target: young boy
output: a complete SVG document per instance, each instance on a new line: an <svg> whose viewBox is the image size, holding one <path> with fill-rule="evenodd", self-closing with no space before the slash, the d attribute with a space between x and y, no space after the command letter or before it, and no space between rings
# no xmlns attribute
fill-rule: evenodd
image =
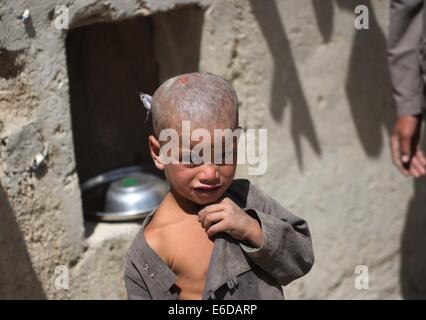
<svg viewBox="0 0 426 320"><path fill-rule="evenodd" d="M124 278L129 299L284 299L282 287L305 274L311 269L314 259L309 229L305 221L293 215L247 180L234 180L237 144L232 142L232 161L218 161L230 156L225 152L220 154L219 160L212 147L213 161L196 161L190 157L190 163L184 162L185 155L192 154L179 144L179 161L165 163L161 148L166 143L160 139L162 129L174 129L181 134L184 121L190 121L191 130L203 128L214 138L214 129L238 129L238 103L235 91L224 79L209 73L191 73L172 78L159 87L152 99L152 115L154 134L149 137L151 155L157 168L164 171L171 187L158 209L146 218L126 256Z"/></svg>

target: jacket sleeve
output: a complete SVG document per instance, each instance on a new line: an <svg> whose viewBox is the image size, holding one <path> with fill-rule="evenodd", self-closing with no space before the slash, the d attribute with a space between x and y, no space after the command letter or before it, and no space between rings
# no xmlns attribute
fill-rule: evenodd
<svg viewBox="0 0 426 320"><path fill-rule="evenodd" d="M250 188L247 210L251 210L256 214L259 221L263 232L264 242L261 248L251 248L244 244L240 244L243 249L250 260L266 272L284 286L296 279L308 273L312 267L314 262L314 256L310 233L307 223L285 209L277 202L255 187L251 183Z"/></svg>
<svg viewBox="0 0 426 320"><path fill-rule="evenodd" d="M129 255L126 254L124 265L124 280L127 293L128 300L152 300L152 299L147 289L147 287L142 277L133 263Z"/></svg>
<svg viewBox="0 0 426 320"><path fill-rule="evenodd" d="M391 0L390 5L390 18L388 42L388 54L393 96L396 104L398 116L420 114L423 108L423 84L421 68L422 64L422 58L421 54L422 46L423 20L423 0Z"/></svg>

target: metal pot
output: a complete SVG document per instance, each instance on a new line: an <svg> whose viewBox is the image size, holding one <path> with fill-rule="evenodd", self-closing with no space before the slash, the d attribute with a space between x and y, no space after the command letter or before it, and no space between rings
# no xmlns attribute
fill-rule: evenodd
<svg viewBox="0 0 426 320"><path fill-rule="evenodd" d="M86 203L85 213L91 218L103 221L123 221L139 219L145 217L158 207L168 190L168 185L166 181L154 175L149 173L140 166L133 166L118 169L107 172L91 179L82 184L81 188L83 192L83 203ZM99 206L91 205L96 200L103 203L104 211L99 210Z"/></svg>
<svg viewBox="0 0 426 320"><path fill-rule="evenodd" d="M106 196L106 201L105 210L109 212L119 212L140 211L149 212L155 209L159 204L164 196L164 186L162 180L152 175L139 172L136 172L110 184Z"/></svg>

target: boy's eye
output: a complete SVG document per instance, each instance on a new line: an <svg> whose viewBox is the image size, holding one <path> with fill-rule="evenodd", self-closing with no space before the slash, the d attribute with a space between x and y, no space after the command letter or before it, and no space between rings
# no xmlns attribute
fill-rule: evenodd
<svg viewBox="0 0 426 320"><path fill-rule="evenodd" d="M212 163L218 165L232 164L234 162L234 158L235 154L234 150L231 150L213 155L212 153L213 158L208 160L204 159L202 151L199 153L193 152L195 153L189 152L183 152L179 154L179 159L180 163L187 165L191 167L201 165L205 163Z"/></svg>

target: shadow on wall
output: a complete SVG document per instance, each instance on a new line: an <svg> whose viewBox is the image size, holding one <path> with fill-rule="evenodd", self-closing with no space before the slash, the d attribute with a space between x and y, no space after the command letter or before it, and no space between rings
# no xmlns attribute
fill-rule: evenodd
<svg viewBox="0 0 426 320"><path fill-rule="evenodd" d="M0 184L0 299L46 299L42 286L37 277L32 267L31 261L25 243L18 225L15 219L14 213L10 204L6 193Z"/></svg>
<svg viewBox="0 0 426 320"><path fill-rule="evenodd" d="M369 30L361 30L355 32L350 59L348 75L346 79L345 87L357 133L364 150L369 157L376 157L380 155L385 142L381 130L383 126L390 135L395 116L395 109L391 94L391 85L387 59L387 44L386 39L379 25L373 8L370 1L364 0L335 0L338 7L353 13L356 5L366 5L369 9ZM400 278L403 299L426 299L426 251L424 247L426 240L426 216L425 212L426 204L426 179L414 180L415 192L408 206L404 228L401 241L401 255ZM333 29L333 24L323 20L333 20L333 0L313 0L313 3L318 25L325 43L330 40ZM426 150L425 143L422 150Z"/></svg>
<svg viewBox="0 0 426 320"><path fill-rule="evenodd" d="M369 9L369 30L354 30L354 35L349 63L348 73L345 82L345 89L353 119L359 139L364 150L369 157L376 157L380 155L387 138L383 136L381 129L383 126L389 135L395 116L395 110L391 94L391 87L390 76L387 59L387 43L383 32L378 23L371 1L367 0L312 0L318 27L325 43L331 41L334 25L334 1L340 9L353 13L357 5L366 5Z"/></svg>
<svg viewBox="0 0 426 320"><path fill-rule="evenodd" d="M316 19L317 24L320 32L323 38L323 43L327 43L331 40L334 28L334 13L333 0L312 0L312 3Z"/></svg>
<svg viewBox="0 0 426 320"><path fill-rule="evenodd" d="M395 114L391 94L389 73L387 61L387 50L386 39L378 23L371 1L367 0L313 0L312 3L318 27L325 43L330 42L332 38L334 25L334 3L341 9L354 13L356 5L366 5L369 9L369 30L360 30L355 32L350 56L348 73L345 82L345 89L351 112L358 136L364 150L369 157L376 157L380 155L386 139L382 132L382 126L389 134ZM277 6L274 0L259 1L255 0L250 0L253 13L265 38L274 61L274 73L272 82L270 110L273 117L277 121L282 121L284 109L289 102L292 108L291 132L296 151L299 167L303 169L303 157L300 144L302 137L306 138L317 155L321 155L321 150L313 122L296 67L284 26L281 21Z"/></svg>
<svg viewBox="0 0 426 320"><path fill-rule="evenodd" d="M366 5L369 9L369 30L355 30L349 63L348 73L345 82L345 89L349 103L352 116L358 136L364 150L369 157L379 157L385 142L381 129L383 126L389 135L395 116L395 110L391 94L391 87L390 76L387 59L387 43L383 32L378 23L371 1L367 0L312 0L317 23L324 42L329 42L332 37L334 25L334 1L339 8L354 14L356 5Z"/></svg>
<svg viewBox="0 0 426 320"><path fill-rule="evenodd" d="M320 146L309 109L298 74L293 56L284 26L281 21L277 6L274 0L250 0L252 11L260 27L262 33L265 38L274 62L274 70L270 98L270 111L274 119L279 122L282 121L284 109L289 102L292 107L292 113L291 130L293 142L295 146L299 168L303 169L303 157L301 149L301 140L303 136L309 143L317 155L321 155L321 150Z"/></svg>
<svg viewBox="0 0 426 320"><path fill-rule="evenodd" d="M345 88L349 103L352 116L357 132L360 141L366 154L370 157L378 157L381 153L384 145L387 144L387 138L382 133L382 127L386 130L389 136L395 117L395 110L391 93L391 88L390 75L387 58L387 41L378 23L371 1L365 0L336 0L337 5L344 10L346 10L353 14L357 5L366 5L369 9L369 30L355 30L349 64L349 68L345 84Z"/></svg>

